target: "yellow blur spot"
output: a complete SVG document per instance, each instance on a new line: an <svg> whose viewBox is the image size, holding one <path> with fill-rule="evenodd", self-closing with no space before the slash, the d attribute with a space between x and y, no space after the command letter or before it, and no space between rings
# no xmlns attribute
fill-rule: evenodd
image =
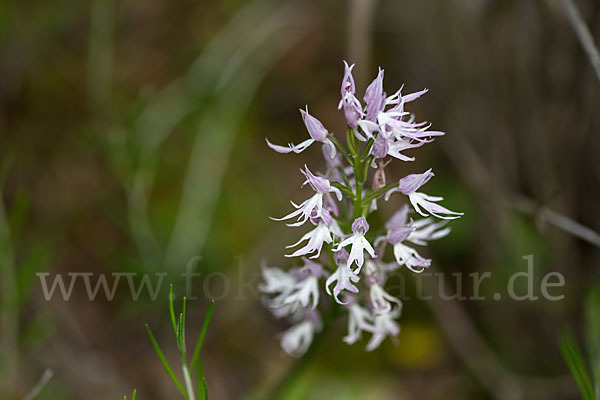
<svg viewBox="0 0 600 400"><path fill-rule="evenodd" d="M396 346L390 343L389 347L390 351L389 354L391 359L394 364L403 366L423 368L432 367L440 363L445 354L445 347L441 337L435 329L429 325L411 325L404 323L399 338L399 342Z"/></svg>

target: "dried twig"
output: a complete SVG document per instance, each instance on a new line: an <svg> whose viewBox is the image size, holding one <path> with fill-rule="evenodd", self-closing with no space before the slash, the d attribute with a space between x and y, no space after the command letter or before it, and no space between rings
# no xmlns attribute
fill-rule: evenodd
<svg viewBox="0 0 600 400"><path fill-rule="evenodd" d="M360 67L353 71L358 85L363 87L366 83L366 79L369 69L369 64L371 60L371 52L373 32L372 26L374 21L374 15L377 5L377 0L350 0L348 27L348 45L347 54L349 63L355 63Z"/></svg>
<svg viewBox="0 0 600 400"><path fill-rule="evenodd" d="M540 220L554 226L583 240L600 248L600 234L585 226L553 210L538 205L533 200L521 195L512 195L512 203L517 210L533 214L540 218Z"/></svg>
<svg viewBox="0 0 600 400"><path fill-rule="evenodd" d="M445 333L449 343L462 360L466 366L477 378L480 383L497 399L522 399L522 391L515 376L500 364L492 350L485 342L467 314L457 301L447 301L436 294L440 292L438 284L448 285L445 281L441 282L433 279L422 279L423 288L432 300L427 303ZM441 273L432 266L428 271L435 275ZM447 294L450 289L446 287L443 289Z"/></svg>
<svg viewBox="0 0 600 400"><path fill-rule="evenodd" d="M482 193L489 193L491 189L500 197L500 203L538 217L540 221L554 226L595 246L600 247L600 234L568 217L548 208L543 206L534 200L520 194L511 193L496 187L492 188L492 183L491 174L468 140L461 134L459 129L455 129L452 140L444 141L446 152L466 181L470 182L473 187Z"/></svg>
<svg viewBox="0 0 600 400"><path fill-rule="evenodd" d="M594 40L577 7L572 0L560 0L561 4L568 19L589 59L599 81L600 81L600 54L594 42Z"/></svg>
<svg viewBox="0 0 600 400"><path fill-rule="evenodd" d="M452 293L446 280L430 279L421 279L423 291L431 300L427 302L445 334L450 345L468 369L495 399L502 400L546 399L551 396L568 397L573 396L573 388L570 375L555 377L524 376L514 373L501 364L493 350L481 336L477 328L467 313L457 300L448 300L440 297L438 293ZM433 276L437 276L442 273L433 266L427 272ZM437 285L444 285L441 289Z"/></svg>
<svg viewBox="0 0 600 400"><path fill-rule="evenodd" d="M44 388L53 376L53 370L51 369L46 369L45 371L38 382L34 387L23 399L24 400L31 400L38 396L39 394Z"/></svg>

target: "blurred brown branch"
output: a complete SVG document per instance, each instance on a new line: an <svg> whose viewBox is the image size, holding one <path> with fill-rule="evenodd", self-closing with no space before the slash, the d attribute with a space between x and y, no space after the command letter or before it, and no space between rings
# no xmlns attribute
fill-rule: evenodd
<svg viewBox="0 0 600 400"><path fill-rule="evenodd" d="M52 378L54 373L52 369L46 369L40 378L38 382L34 387L22 400L32 400L37 397L47 384Z"/></svg>
<svg viewBox="0 0 600 400"><path fill-rule="evenodd" d="M500 197L500 203L537 217L539 222L544 222L554 226L595 246L600 247L600 235L593 230L555 211L545 207L524 195L512 193L497 187L491 187L492 180L491 175L487 168L467 139L456 129L451 140L444 141L446 152L449 157L465 180L481 193L489 193L493 190L496 195Z"/></svg>
<svg viewBox="0 0 600 400"><path fill-rule="evenodd" d="M502 400L518 400L547 399L551 396L568 396L573 394L573 386L569 375L557 378L521 376L511 371L502 365L493 350L483 338L467 313L458 301L444 299L439 296L439 292L448 293L452 291L447 282L443 282L444 288L440 291L438 285L438 281L433 279L422 279L424 292L432 299L427 302L440 325L453 349L457 353L469 370L495 399ZM434 276L442 273L433 266L428 271Z"/></svg>
<svg viewBox="0 0 600 400"><path fill-rule="evenodd" d="M350 0L349 18L347 28L348 33L347 50L346 52L349 64L355 63L358 67L353 71L358 87L366 86L367 77L370 72L371 52L373 36L373 30L374 16L377 6L378 0Z"/></svg>
<svg viewBox="0 0 600 400"><path fill-rule="evenodd" d="M581 45L586 53L598 79L600 82L600 54L588 27L587 26L573 0L560 0L563 9Z"/></svg>

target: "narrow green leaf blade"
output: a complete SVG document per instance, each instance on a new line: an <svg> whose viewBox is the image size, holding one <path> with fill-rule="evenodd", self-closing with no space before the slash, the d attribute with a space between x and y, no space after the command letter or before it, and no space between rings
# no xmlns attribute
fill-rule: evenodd
<svg viewBox="0 0 600 400"><path fill-rule="evenodd" d="M148 325L149 324L145 324L147 331L151 341L156 353L160 360L166 372L177 388L183 396L183 397L187 399L187 395L183 387L173 372L164 355L153 335Z"/></svg>
<svg viewBox="0 0 600 400"><path fill-rule="evenodd" d="M586 302L587 324L587 333L586 331L589 358L591 366L591 372L595 396L595 400L600 400L600 287L594 287L591 291Z"/></svg>
<svg viewBox="0 0 600 400"><path fill-rule="evenodd" d="M174 311L173 300L173 286L171 283L170 287L169 298L169 308L170 314L173 330L175 335L177 335L177 331L176 320Z"/></svg>
<svg viewBox="0 0 600 400"><path fill-rule="evenodd" d="M209 398L208 390L208 386L206 381L204 377L202 379L202 383L204 396L204 400L208 400Z"/></svg>
<svg viewBox="0 0 600 400"><path fill-rule="evenodd" d="M186 297L184 297L183 300L182 311L181 315L180 328L180 335L181 349L182 355L185 359L186 348L185 337L185 331L186 309Z"/></svg>
<svg viewBox="0 0 600 400"><path fill-rule="evenodd" d="M198 360L199 356L207 331L212 315L214 308L214 300L211 300L209 307L204 320L203 327L198 340L196 344L195 350L192 359L190 369L193 370Z"/></svg>
<svg viewBox="0 0 600 400"><path fill-rule="evenodd" d="M591 384L590 379L580 352L572 335L568 331L563 331L559 337L559 346L562 354L573 376L579 387L584 400L594 400L594 397Z"/></svg>

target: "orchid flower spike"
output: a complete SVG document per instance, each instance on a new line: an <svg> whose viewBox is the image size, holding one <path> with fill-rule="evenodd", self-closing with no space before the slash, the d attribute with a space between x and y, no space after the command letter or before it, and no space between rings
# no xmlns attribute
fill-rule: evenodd
<svg viewBox="0 0 600 400"><path fill-rule="evenodd" d="M417 119L406 107L426 93L427 89L403 95L403 86L388 97L384 89L384 70L379 68L377 76L368 86L360 102L352 72L356 65L345 62L338 109L343 111L346 122L346 145L334 137L319 120L308 112L308 107L299 111L310 138L296 145L278 146L267 140L268 146L280 153L301 153L316 142L320 143L325 166L324 174L314 175L305 164L301 171L305 179L302 186L308 185L313 191L310 197L299 204L292 203L294 210L282 218L272 218L278 221L286 220L288 226L297 227L309 221L312 226L297 242L285 248L292 249L285 257L301 257L301 264L286 271L275 267L262 266L263 281L259 286L264 304L275 317L287 319L292 326L280 335L282 350L296 358L307 351L316 333L323 328L318 309L324 292L336 303L328 302L324 308L338 307L347 312L347 333L342 340L349 345L358 342L365 333L371 335L365 350L374 351L388 336L394 342L401 329L397 322L402 310L402 301L385 285L391 272L404 267L416 273L422 272L433 263L414 248L449 235L448 220L457 218L464 214L446 209L438 203L443 198L427 195L418 190L434 176L432 169L420 174L411 174L399 180L397 185L389 185L385 166L394 161L410 162L416 160L410 152L432 142L445 132L429 130L431 124ZM375 212L380 213L378 202L383 196L386 201L397 191L409 198L386 222L384 233L373 236L367 219ZM392 248L393 258L385 259L387 247Z"/></svg>

